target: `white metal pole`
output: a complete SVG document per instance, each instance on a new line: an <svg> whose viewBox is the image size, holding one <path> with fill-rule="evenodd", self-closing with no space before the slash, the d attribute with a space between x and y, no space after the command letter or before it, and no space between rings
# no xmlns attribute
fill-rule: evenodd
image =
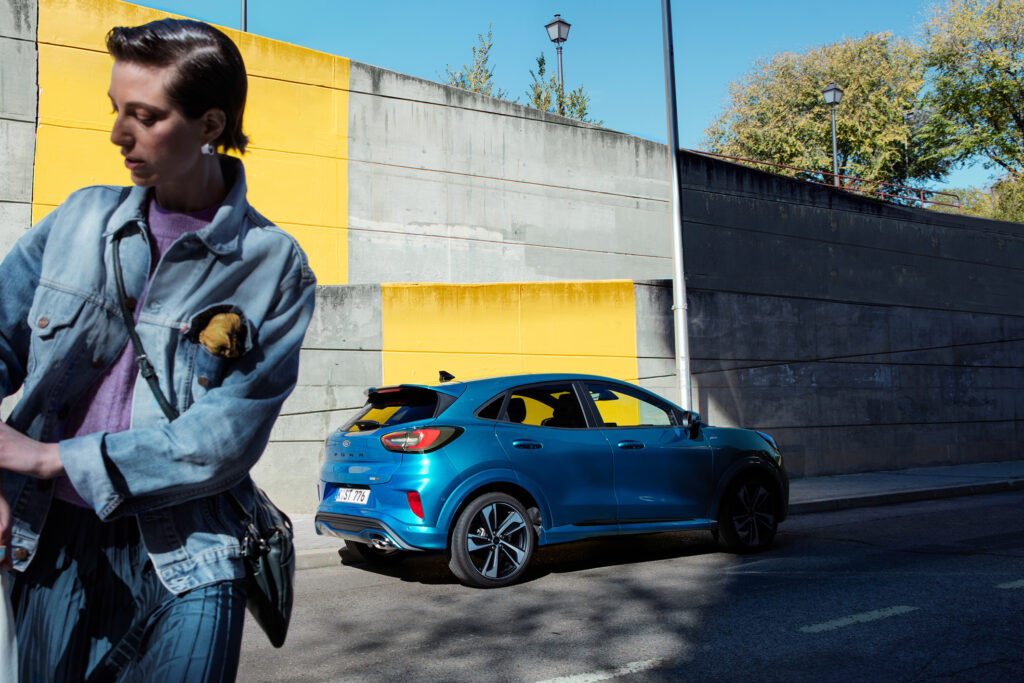
<svg viewBox="0 0 1024 683"><path fill-rule="evenodd" d="M663 39L664 47L668 136L668 145L671 161L671 181L674 277L673 275L673 306L675 337L677 381L679 404L687 410L692 410L692 401L690 387L690 368L685 277L682 234L682 204L680 188L678 129L670 0L662 0Z"/></svg>
<svg viewBox="0 0 1024 683"><path fill-rule="evenodd" d="M247 30L247 0L241 0L241 16L240 27L241 31L246 32Z"/></svg>
<svg viewBox="0 0 1024 683"><path fill-rule="evenodd" d="M835 115L836 105L832 104L830 107L831 111L831 119L833 151L833 167L834 185L838 188L840 185L840 181L838 171L837 140L836 129L836 117Z"/></svg>

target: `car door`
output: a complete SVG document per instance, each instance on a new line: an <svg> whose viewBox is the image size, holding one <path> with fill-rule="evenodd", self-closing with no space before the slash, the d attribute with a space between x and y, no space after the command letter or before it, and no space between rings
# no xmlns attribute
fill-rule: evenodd
<svg viewBox="0 0 1024 683"><path fill-rule="evenodd" d="M618 517L621 524L675 521L706 518L709 514L713 478L712 453L702 436L691 438L690 430L678 424L678 411L666 402L637 388L611 382L585 381L587 396L601 422L601 431L612 451L615 490L618 503Z"/></svg>
<svg viewBox="0 0 1024 683"><path fill-rule="evenodd" d="M510 459L513 467L520 475L541 489L550 506L550 527L573 525L596 527L615 524L617 507L613 485L613 465L611 451L599 430L587 428L585 413L571 381L517 387L509 392L500 418L495 427L495 435Z"/></svg>

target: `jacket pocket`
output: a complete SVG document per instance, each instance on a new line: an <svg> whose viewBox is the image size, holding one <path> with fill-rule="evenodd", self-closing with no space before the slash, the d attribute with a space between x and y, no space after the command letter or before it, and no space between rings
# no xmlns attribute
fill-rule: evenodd
<svg viewBox="0 0 1024 683"><path fill-rule="evenodd" d="M85 304L85 299L79 295L40 286L30 310L27 322L32 332L27 372L30 376L40 364L45 368L48 361L56 356L65 356L68 350L64 347L76 336L68 333L76 322Z"/></svg>

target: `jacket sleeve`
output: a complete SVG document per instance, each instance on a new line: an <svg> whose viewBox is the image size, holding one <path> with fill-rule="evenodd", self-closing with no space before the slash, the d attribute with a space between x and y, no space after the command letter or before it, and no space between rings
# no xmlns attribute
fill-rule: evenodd
<svg viewBox="0 0 1024 683"><path fill-rule="evenodd" d="M281 407L297 382L300 347L314 309L315 279L300 253L287 276L282 278L275 300L256 331L256 345L234 362L220 386L209 391L172 422L115 433L99 433L61 441L61 460L75 488L103 519L147 512L225 490L244 478L263 452ZM135 391L149 391L140 377Z"/></svg>
<svg viewBox="0 0 1024 683"><path fill-rule="evenodd" d="M26 376L31 334L27 319L40 277L43 255L51 228L61 209L58 207L20 237L0 265L0 284L2 291L0 298L0 398L11 395L20 388Z"/></svg>

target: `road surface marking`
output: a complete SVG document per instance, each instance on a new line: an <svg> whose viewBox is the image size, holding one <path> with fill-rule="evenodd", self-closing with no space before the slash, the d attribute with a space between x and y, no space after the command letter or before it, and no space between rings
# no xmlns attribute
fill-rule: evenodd
<svg viewBox="0 0 1024 683"><path fill-rule="evenodd" d="M549 679L539 683L595 683L630 674L638 673L671 664L676 660L668 659L652 659L628 663L613 669L607 669L581 674Z"/></svg>
<svg viewBox="0 0 1024 683"><path fill-rule="evenodd" d="M1020 580L1011 582L1000 584L996 586L996 588L1003 589L1017 589L1024 588L1024 580Z"/></svg>
<svg viewBox="0 0 1024 683"><path fill-rule="evenodd" d="M869 622L896 616L917 610L917 607L905 606L896 606L852 615L842 618L822 623L798 628L801 633L818 633L830 631L857 624Z"/></svg>

